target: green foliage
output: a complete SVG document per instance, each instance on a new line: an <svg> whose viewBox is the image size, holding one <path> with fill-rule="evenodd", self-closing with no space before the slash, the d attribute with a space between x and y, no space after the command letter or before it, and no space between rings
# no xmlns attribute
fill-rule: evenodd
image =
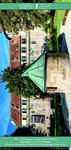
<svg viewBox="0 0 71 150"><path fill-rule="evenodd" d="M0 25L1 25L3 30L13 33L16 33L17 34L20 29L25 29L23 30L28 29L26 30L34 29L34 27L45 27L47 21L49 17L49 12L45 11L41 10L43 11L39 10L35 11L36 10L18 10L20 11L16 10L1 10L0 13Z"/></svg>
<svg viewBox="0 0 71 150"><path fill-rule="evenodd" d="M53 51L58 52L59 48L58 49L58 44L57 33L55 28L53 28L52 31L54 33L51 38L50 41L51 39L51 46L53 50Z"/></svg>
<svg viewBox="0 0 71 150"><path fill-rule="evenodd" d="M50 12L48 12L50 13L46 12L45 20L47 21L43 24L43 29L45 32L46 34L48 31L48 27L49 29L50 25L48 22L51 17Z"/></svg>
<svg viewBox="0 0 71 150"><path fill-rule="evenodd" d="M49 45L48 46L49 50L53 50L53 52L58 52L59 49L58 46L57 31L57 30L54 26L54 15L55 11L51 11L50 22L49 30L50 34L50 38ZM52 15L52 13L53 13L53 14Z"/></svg>
<svg viewBox="0 0 71 150"><path fill-rule="evenodd" d="M11 93L14 92L18 95L21 95L27 98L28 98L33 95L35 96L38 95L42 95L42 93L40 89L27 77L23 78L22 76L21 78L21 73L22 75L23 71L25 71L26 67L23 65L15 69L10 70L10 67L9 67L3 70L5 71L2 71L2 75L0 75L1 81L3 82L7 82L6 87L4 88L9 89L7 90Z"/></svg>
<svg viewBox="0 0 71 150"><path fill-rule="evenodd" d="M46 136L48 134L44 133L42 133L44 132L40 130L39 132L37 128L36 130L35 128L32 124L31 126L25 127L20 128L20 127L17 128L14 133L11 134L11 136Z"/></svg>
<svg viewBox="0 0 71 150"><path fill-rule="evenodd" d="M19 2L30 3L51 3L55 0L26 0L28 1L24 0L2 0L3 3L19 3L17 2L21 3Z"/></svg>
<svg viewBox="0 0 71 150"><path fill-rule="evenodd" d="M17 2L15 3L22 2L22 0L2 0L2 3L12 3Z"/></svg>

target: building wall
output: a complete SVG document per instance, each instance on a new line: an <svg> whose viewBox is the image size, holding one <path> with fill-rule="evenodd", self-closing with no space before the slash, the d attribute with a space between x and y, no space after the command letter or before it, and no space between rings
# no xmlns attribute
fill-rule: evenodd
<svg viewBox="0 0 71 150"><path fill-rule="evenodd" d="M22 63L26 64L27 62L26 63L27 57L26 59L27 55L26 56L27 48L27 43L26 34L23 36L21 36L21 64L24 64Z"/></svg>
<svg viewBox="0 0 71 150"><path fill-rule="evenodd" d="M21 96L21 126L26 126L27 124L27 101L25 97Z"/></svg>
<svg viewBox="0 0 71 150"><path fill-rule="evenodd" d="M20 30L19 34L21 35L21 57L20 55L21 59L21 65L26 64L27 66L27 41L26 34L24 31L23 34ZM21 126L27 126L27 118L28 118L27 114L28 108L27 109L28 102L27 104L27 99L21 95L21 112L20 110L21 116Z"/></svg>
<svg viewBox="0 0 71 150"><path fill-rule="evenodd" d="M45 40L46 34L41 30L43 29L37 28L33 29L35 30L28 31L25 35L25 32L22 36L21 41L21 64L26 63L28 65L34 61L41 55L43 48L44 50L43 46L44 42L45 44ZM27 125L26 126L30 125L30 100L28 99L26 99L26 103L24 106L22 103L23 100L25 100L25 98L21 96L21 125L23 126ZM22 43L22 38L27 40L26 41L25 43ZM26 112L22 113L23 108L25 110L26 108ZM26 48L25 49L24 52L22 51L22 47ZM22 57L25 58L27 58L23 60L25 61L22 61Z"/></svg>
<svg viewBox="0 0 71 150"><path fill-rule="evenodd" d="M36 129L40 130L45 133L47 133L47 136L50 132L49 130L50 126L50 114L52 114L50 103L50 97L47 97L43 99L37 98L36 99L32 97L30 99L30 125L34 124ZM37 123L36 121L36 123L32 121L32 116L36 116L34 115L39 115L43 116L44 114L45 120L43 123Z"/></svg>
<svg viewBox="0 0 71 150"><path fill-rule="evenodd" d="M70 71L69 67L70 69L70 64L68 55L66 54L61 54L63 55L59 54L48 54L47 63L46 82L47 92L60 92L58 93L63 92L67 92L69 87L69 81Z"/></svg>
<svg viewBox="0 0 71 150"><path fill-rule="evenodd" d="M29 42L30 46L29 44L30 51L30 55L29 53L30 57L30 63L34 62L41 54L43 51L45 47L45 43L44 45L45 42L46 34L43 30L42 28L37 28L39 27L35 28L34 30L30 30L30 34L29 32L30 36L29 34L30 38Z"/></svg>

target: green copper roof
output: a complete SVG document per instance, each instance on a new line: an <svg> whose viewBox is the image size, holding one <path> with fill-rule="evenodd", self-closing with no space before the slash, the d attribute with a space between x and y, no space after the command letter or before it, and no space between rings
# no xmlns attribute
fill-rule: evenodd
<svg viewBox="0 0 71 150"><path fill-rule="evenodd" d="M46 90L46 61L45 56L46 58L46 52L45 52L32 64L31 65L22 75L22 77L26 77L25 76L30 78L44 93Z"/></svg>

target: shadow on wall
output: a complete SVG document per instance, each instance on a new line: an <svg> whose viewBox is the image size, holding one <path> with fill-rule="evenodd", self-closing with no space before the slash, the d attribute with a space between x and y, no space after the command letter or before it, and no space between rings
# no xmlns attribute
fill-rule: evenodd
<svg viewBox="0 0 71 150"><path fill-rule="evenodd" d="M41 52L46 51L47 51L48 47L48 39L46 35L44 41L44 42L41 48Z"/></svg>
<svg viewBox="0 0 71 150"><path fill-rule="evenodd" d="M60 53L68 53L67 43L66 42L65 33L64 33L60 34L60 36L58 38L59 50Z"/></svg>

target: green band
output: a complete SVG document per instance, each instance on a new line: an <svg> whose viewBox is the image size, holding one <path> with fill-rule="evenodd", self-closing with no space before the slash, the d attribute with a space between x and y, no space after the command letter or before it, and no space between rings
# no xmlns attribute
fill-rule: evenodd
<svg viewBox="0 0 71 150"><path fill-rule="evenodd" d="M38 10L38 9L40 10L45 9L43 10L47 10L51 9L49 10L61 9L59 10L63 9L61 10L69 9L67 10L71 9L71 3L27 3L29 4L25 3L1 3L0 6L0 10L11 10L9 9L14 10L18 10L16 9L21 10L27 10L25 9L34 10Z"/></svg>
<svg viewBox="0 0 71 150"><path fill-rule="evenodd" d="M71 147L71 137L0 137L0 146L3 147Z"/></svg>

